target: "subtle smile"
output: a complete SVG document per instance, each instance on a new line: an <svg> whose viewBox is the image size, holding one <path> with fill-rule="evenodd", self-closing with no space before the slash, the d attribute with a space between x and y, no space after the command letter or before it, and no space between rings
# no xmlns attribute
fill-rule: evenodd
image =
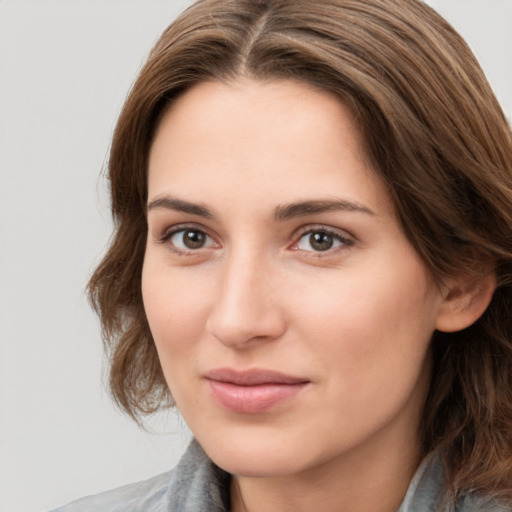
<svg viewBox="0 0 512 512"><path fill-rule="evenodd" d="M307 386L311 382L306 379L291 376L272 371L255 369L240 372L230 369L218 369L210 372L205 376L213 396L219 405L227 409L238 413L255 414L265 412L280 403L293 397Z"/></svg>

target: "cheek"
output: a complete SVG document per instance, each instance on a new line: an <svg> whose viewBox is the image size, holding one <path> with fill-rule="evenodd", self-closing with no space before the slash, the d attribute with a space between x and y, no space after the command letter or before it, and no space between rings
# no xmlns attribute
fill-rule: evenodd
<svg viewBox="0 0 512 512"><path fill-rule="evenodd" d="M142 288L143 300L147 318L164 370L169 359L168 354L178 357L181 353L195 349L195 343L202 335L208 315L209 307L209 302L205 287L198 286L201 280L197 278L192 278L188 273L167 271L161 268L156 268L148 262L144 266L142 278Z"/></svg>
<svg viewBox="0 0 512 512"><path fill-rule="evenodd" d="M163 372L171 394L179 409L183 411L185 406L193 409L197 396L190 384L191 376L195 374L197 362L200 358L200 340L204 332L205 323L208 316L207 296L204 287L197 281L165 267L157 267L145 262L142 279L142 292L145 311Z"/></svg>
<svg viewBox="0 0 512 512"><path fill-rule="evenodd" d="M403 261L402 265L376 265L360 274L340 273L336 279L330 278L305 295L295 294L299 298L296 307L302 319L303 336L311 341L313 347L331 369L330 373L343 388L356 389L378 381L394 386L393 377L412 379L421 369L435 325L436 310L438 303L437 296L432 290L423 266L416 258Z"/></svg>

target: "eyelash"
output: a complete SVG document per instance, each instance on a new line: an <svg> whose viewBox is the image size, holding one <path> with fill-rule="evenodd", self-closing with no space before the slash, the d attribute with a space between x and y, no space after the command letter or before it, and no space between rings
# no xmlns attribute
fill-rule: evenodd
<svg viewBox="0 0 512 512"><path fill-rule="evenodd" d="M308 256L317 258L330 256L332 254L350 247L355 243L353 239L342 235L338 232L323 226L317 226L306 230L299 233L295 238L295 240L289 248L295 251L301 251L305 253L312 253ZM168 245L170 250L176 254L185 256L189 255L193 255L201 249L208 248L203 246L193 249L182 249L171 243L169 243L172 237L179 233L192 232L201 233L210 240L214 240L205 229L194 225L178 225L167 229L162 235L158 237L158 242L164 244ZM306 250L299 247L300 242L304 237L313 235L314 234L327 235L340 244L334 247L329 247L325 250ZM214 247L220 245L214 242Z"/></svg>
<svg viewBox="0 0 512 512"><path fill-rule="evenodd" d="M347 249L355 244L354 239L344 236L337 231L331 229L324 226L315 226L317 227L310 228L300 233L291 247L292 250L300 251L301 250L308 253L313 253L308 256L318 258L331 256L341 250ZM301 240L308 235L310 236L314 234L328 235L335 241L339 242L339 245L334 247L330 247L325 250L310 250L300 249L299 245Z"/></svg>
<svg viewBox="0 0 512 512"><path fill-rule="evenodd" d="M194 232L201 233L212 240L214 239L204 229L194 225L177 225L179 226L174 226L168 229L158 238L158 242L163 244L167 244L170 250L176 254L185 256L190 255L194 255L199 249L203 249L205 247L200 247L196 249L190 249L188 250L176 247L174 244L170 243L171 238L175 235L179 233Z"/></svg>

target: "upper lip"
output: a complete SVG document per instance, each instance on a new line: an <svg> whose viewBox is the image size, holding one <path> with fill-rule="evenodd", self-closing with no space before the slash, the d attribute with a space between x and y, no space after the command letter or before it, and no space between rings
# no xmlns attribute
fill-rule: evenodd
<svg viewBox="0 0 512 512"><path fill-rule="evenodd" d="M219 368L208 372L205 376L206 379L233 384L241 386L251 386L267 384L286 384L290 385L310 382L309 380L301 377L292 376L276 371L264 369L257 369L238 370L227 368Z"/></svg>

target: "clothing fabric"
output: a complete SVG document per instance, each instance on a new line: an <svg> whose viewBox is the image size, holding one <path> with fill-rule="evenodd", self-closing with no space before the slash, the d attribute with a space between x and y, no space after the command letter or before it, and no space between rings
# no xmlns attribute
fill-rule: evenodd
<svg viewBox="0 0 512 512"><path fill-rule="evenodd" d="M93 496L82 498L52 512L230 512L230 475L215 465L208 457L197 442L193 440L175 469L145 481L128 485ZM453 508L446 500L444 494L444 477L441 463L436 454L430 454L422 463L414 476L404 499L397 512L511 512L512 508L507 508L491 500L475 495L464 495Z"/></svg>

